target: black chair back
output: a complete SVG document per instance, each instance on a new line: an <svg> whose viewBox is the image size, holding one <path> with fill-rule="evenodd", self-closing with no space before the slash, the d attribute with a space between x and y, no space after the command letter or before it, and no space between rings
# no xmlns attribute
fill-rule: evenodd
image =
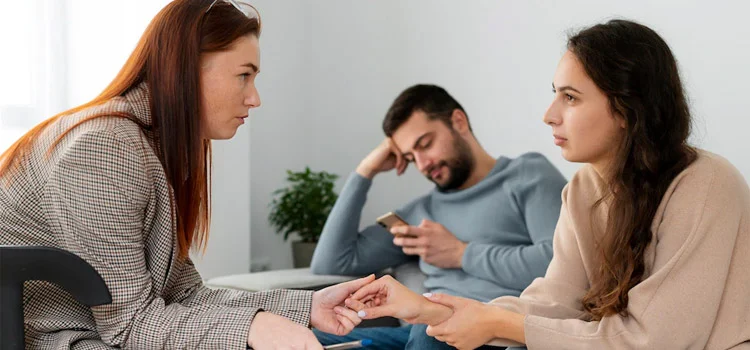
<svg viewBox="0 0 750 350"><path fill-rule="evenodd" d="M111 295L103 279L89 264L79 257L62 249L38 246L0 246L0 349L7 350L24 349L25 343L23 312L23 282L31 280L40 280L55 283L67 291L80 303L89 306L103 305L111 302Z"/></svg>

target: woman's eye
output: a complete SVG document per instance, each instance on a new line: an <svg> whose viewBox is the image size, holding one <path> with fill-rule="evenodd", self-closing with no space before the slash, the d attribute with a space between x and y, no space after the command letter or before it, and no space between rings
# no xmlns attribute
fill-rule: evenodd
<svg viewBox="0 0 750 350"><path fill-rule="evenodd" d="M577 99L573 96L569 94L565 94L565 98L569 101L572 102L576 100Z"/></svg>

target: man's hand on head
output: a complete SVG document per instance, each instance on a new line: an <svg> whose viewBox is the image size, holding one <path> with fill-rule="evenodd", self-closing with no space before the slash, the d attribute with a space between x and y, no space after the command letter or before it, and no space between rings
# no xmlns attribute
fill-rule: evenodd
<svg viewBox="0 0 750 350"><path fill-rule="evenodd" d="M371 179L380 172L385 172L396 169L398 175L403 174L409 164L403 157L393 141L389 138L386 138L366 157L360 163L356 170L358 174L366 178Z"/></svg>

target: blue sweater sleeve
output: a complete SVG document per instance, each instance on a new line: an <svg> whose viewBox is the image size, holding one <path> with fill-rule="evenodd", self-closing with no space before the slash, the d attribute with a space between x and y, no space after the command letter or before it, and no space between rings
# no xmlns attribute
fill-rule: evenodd
<svg viewBox="0 0 750 350"><path fill-rule="evenodd" d="M311 264L311 270L314 274L363 275L376 272L389 267L400 265L410 260L410 257L403 253L400 248L392 243L393 236L385 229L376 224L367 227L363 231L359 231L359 227L362 211L366 201L367 193L371 185L372 181L353 172L348 179L337 200L327 220L315 251Z"/></svg>
<svg viewBox="0 0 750 350"><path fill-rule="evenodd" d="M566 181L560 172L545 158L538 154L529 154L524 156L524 164L518 169L521 173L513 178L516 182L511 186L514 197L522 213L531 244L514 246L472 242L468 244L462 259L463 270L470 274L516 290L524 290L535 278L543 276L552 258L552 239L561 208L561 193Z"/></svg>

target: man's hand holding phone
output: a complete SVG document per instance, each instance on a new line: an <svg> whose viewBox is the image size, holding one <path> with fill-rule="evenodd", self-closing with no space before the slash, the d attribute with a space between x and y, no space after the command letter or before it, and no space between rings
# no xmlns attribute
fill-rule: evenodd
<svg viewBox="0 0 750 350"><path fill-rule="evenodd" d="M402 251L408 255L418 255L424 261L429 264L442 268L461 268L463 255L468 244L459 240L441 224L427 220L423 220L419 226L400 225L392 226L389 231L394 235L393 243L398 246L402 247Z"/></svg>
<svg viewBox="0 0 750 350"><path fill-rule="evenodd" d="M400 226L408 226L408 223L397 214L394 212L389 212L377 218L376 221L379 225L383 227L390 232L393 227Z"/></svg>

